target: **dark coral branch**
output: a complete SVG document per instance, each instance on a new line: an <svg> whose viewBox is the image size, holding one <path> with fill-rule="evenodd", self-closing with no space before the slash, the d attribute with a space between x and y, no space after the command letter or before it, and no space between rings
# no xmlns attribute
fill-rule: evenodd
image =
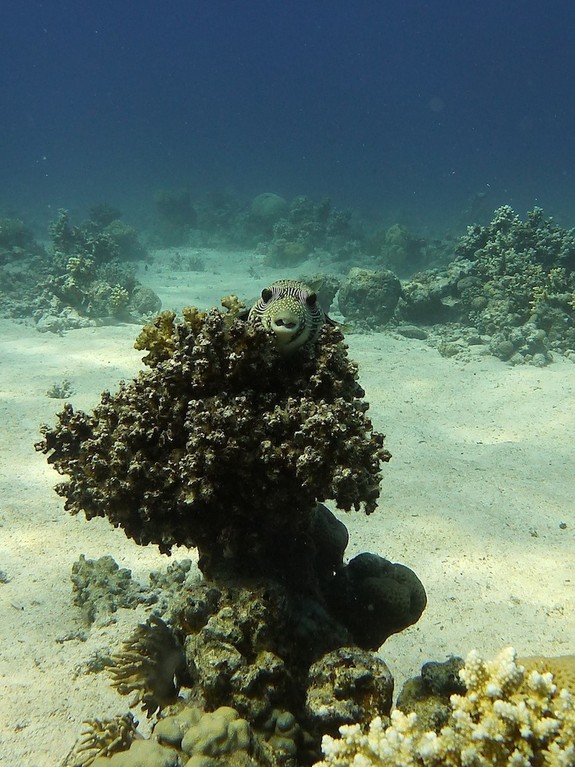
<svg viewBox="0 0 575 767"><path fill-rule="evenodd" d="M380 463L389 459L381 434L374 432L357 378L357 367L349 360L340 331L325 324L314 349L282 359L268 333L217 309L205 313L189 308L180 323L170 314L163 314L144 330L137 342L138 348L149 351L144 361L149 367L130 382L122 384L116 394L105 393L91 416L66 405L55 428L42 427L43 439L37 446L60 473L69 477L56 488L72 514L83 512L87 518L105 516L139 544L155 543L166 553L175 545L197 546L206 559L222 551L239 566L246 543L274 541L308 535L316 502L332 498L340 508L374 511L379 493Z"/></svg>

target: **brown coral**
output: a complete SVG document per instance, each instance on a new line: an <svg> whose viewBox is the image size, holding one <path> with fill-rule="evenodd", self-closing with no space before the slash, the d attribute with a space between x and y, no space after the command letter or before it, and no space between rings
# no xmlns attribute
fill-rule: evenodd
<svg viewBox="0 0 575 767"><path fill-rule="evenodd" d="M180 683L188 678L183 650L166 624L158 617L151 617L146 624L140 624L130 639L123 643L123 649L111 658L113 663L110 670L114 685L121 694L132 694L131 705L142 704L142 708L149 715L169 704L174 702L177 698Z"/></svg>
<svg viewBox="0 0 575 767"><path fill-rule="evenodd" d="M76 744L64 761L63 767L89 767L99 757L108 757L115 753L127 750L132 742L138 737L137 729L138 723L130 713L105 720L97 719L88 720L84 722L85 728Z"/></svg>
<svg viewBox="0 0 575 767"><path fill-rule="evenodd" d="M348 359L340 331L324 325L314 351L282 359L268 333L216 309L205 313L189 308L177 324L172 315L163 314L138 338L138 348L149 351L144 361L149 367L113 395L105 391L92 416L66 405L55 428L42 427L44 438L37 446L60 473L69 477L56 488L72 514L83 511L88 519L103 515L140 544L155 543L166 553L175 545L198 546L205 568L216 551L222 553L239 568L245 549L252 550L251 567L257 561L261 548L277 552L284 541L307 535L316 501L332 497L341 509L364 508L368 514L375 509L379 490L380 463L389 459L382 436L373 430L357 379L357 367Z"/></svg>

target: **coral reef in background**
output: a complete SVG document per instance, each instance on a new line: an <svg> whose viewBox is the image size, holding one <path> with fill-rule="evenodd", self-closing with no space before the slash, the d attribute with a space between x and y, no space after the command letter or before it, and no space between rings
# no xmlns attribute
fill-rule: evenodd
<svg viewBox="0 0 575 767"><path fill-rule="evenodd" d="M45 252L42 246L36 242L33 231L22 220L14 218L0 218L0 265L18 261L31 256L42 256Z"/></svg>
<svg viewBox="0 0 575 767"><path fill-rule="evenodd" d="M52 245L48 251L34 241L30 232L23 231L19 221L9 227L4 220L5 244L11 243L7 262L0 272L0 294L3 300L3 311L14 317L33 317L38 330L58 332L73 328L118 321L139 322L157 313L161 306L158 296L136 280L134 260L147 257L147 252L140 242L134 229L118 221L119 212L102 204L91 211L93 217L79 226L72 225L66 212L61 210L58 217L49 228ZM2 254L2 225L0 221L0 254Z"/></svg>
<svg viewBox="0 0 575 767"><path fill-rule="evenodd" d="M315 767L385 767L468 767L483 765L491 767L569 767L575 763L575 706L570 690L557 688L551 672L533 670L529 672L518 662L512 648L506 648L492 661L484 661L475 650L469 654L460 673L466 692L450 696L450 716L438 732L422 728L417 713L405 714L398 709L392 711L389 727L381 717L374 717L366 733L359 723L342 726L340 738L323 737L324 760L317 763Z"/></svg>
<svg viewBox="0 0 575 767"><path fill-rule="evenodd" d="M404 285L398 316L402 320L431 324L449 322L473 328L476 333L486 337L490 351L500 358L516 364L526 362L542 365L551 360L551 352L575 356L575 231L561 228L538 207L529 213L524 223L508 205L496 210L492 220L488 225L470 227L456 248L456 259L446 268L418 274Z"/></svg>
<svg viewBox="0 0 575 767"><path fill-rule="evenodd" d="M135 276L135 267L129 262L145 255L145 250L139 251L135 231L115 220L100 229L100 224L89 221L81 226L72 226L66 211L60 211L59 218L49 227L53 245L48 272L40 284L41 292L39 303L47 311L49 316L59 316L71 308L78 316L90 321L138 321L158 312L161 304L157 296L149 289L141 285ZM44 315L40 327L44 330L49 322ZM39 322L38 309L35 316Z"/></svg>
<svg viewBox="0 0 575 767"><path fill-rule="evenodd" d="M337 210L328 198L316 203L306 197L296 197L290 204L285 215L274 223L272 238L262 246L264 253L264 263L271 266L282 267L296 265L304 261L317 249L327 250L336 257L340 249L348 245L355 235L351 220L351 213Z"/></svg>
<svg viewBox="0 0 575 767"><path fill-rule="evenodd" d="M160 246L176 246L185 244L191 229L197 224L197 214L191 198L191 192L185 188L178 189L159 189L154 196L154 201L158 218L158 229L157 234Z"/></svg>
<svg viewBox="0 0 575 767"><path fill-rule="evenodd" d="M318 201L305 196L298 196L288 201L274 192L264 192L247 201L238 198L228 191L207 193L192 204L196 216L192 223L179 230L180 238L176 243L166 236L165 225L160 225L154 235L158 245L164 247L171 244L217 247L223 250L234 250L238 248L255 248L263 255L264 264L279 268L301 264L312 255L319 255L330 260L340 261L360 252L360 243L365 237L362 224L348 211L339 210L328 198Z"/></svg>
<svg viewBox="0 0 575 767"><path fill-rule="evenodd" d="M417 270L423 269L431 255L426 251L425 242L422 238L414 235L406 227L399 224L395 224L387 228L379 229L368 237L364 247L367 254L375 257L379 264L394 272L403 278L410 276Z"/></svg>
<svg viewBox="0 0 575 767"><path fill-rule="evenodd" d="M181 321L166 311L144 328L135 345L144 352L146 369L112 395L106 391L92 415L65 406L55 427L44 426L38 447L65 480L56 487L70 513L106 517L139 544L155 543L166 554L175 546L197 547L204 582L192 582L179 569L161 618L156 612L140 626L111 660L110 673L115 687L151 715L170 713L171 707L196 706L209 718L212 712L233 709L233 715L222 732L236 732L234 722L241 720L243 763L295 765L317 759L320 736L361 712L389 714L393 682L384 664L367 652L418 619L427 602L422 584L412 570L367 553L345 564L348 529L321 501L332 499L341 510L376 510L382 465L390 457L369 418L356 366L349 358L339 329L324 321L316 337L289 356L281 353L275 332L244 318L246 308L232 295L222 300L225 310L185 309ZM94 764L129 764L133 750L151 749L177 765L183 750L200 764L219 764L215 752L188 751L186 737L166 754L158 743L132 744L126 754L100 755ZM264 738L271 760L258 762L256 742Z"/></svg>

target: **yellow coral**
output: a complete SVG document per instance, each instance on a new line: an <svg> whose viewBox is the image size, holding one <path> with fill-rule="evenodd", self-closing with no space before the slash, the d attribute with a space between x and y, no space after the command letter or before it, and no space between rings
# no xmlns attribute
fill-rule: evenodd
<svg viewBox="0 0 575 767"><path fill-rule="evenodd" d="M476 651L470 653L460 674L467 688L466 694L451 696L452 712L448 722L438 734L421 730L416 713L404 714L398 710L392 712L390 726L385 728L380 717L373 720L365 733L359 725L342 726L340 740L325 736L323 740L324 761L317 763L316 767L433 767L572 767L575 763L575 706L570 692L565 689L558 691L551 672L535 670L529 672L519 663L513 648L505 648L494 660L484 661Z"/></svg>
<svg viewBox="0 0 575 767"><path fill-rule="evenodd" d="M535 669L541 673L550 672L553 674L554 681L559 689L567 689L571 694L575 696L575 655L564 655L560 656L549 657L539 656L530 656L518 658L518 663L526 668L527 673Z"/></svg>

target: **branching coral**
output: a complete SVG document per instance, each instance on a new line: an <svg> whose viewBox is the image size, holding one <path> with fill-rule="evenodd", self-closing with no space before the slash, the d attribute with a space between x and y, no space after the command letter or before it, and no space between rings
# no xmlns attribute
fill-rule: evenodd
<svg viewBox="0 0 575 767"><path fill-rule="evenodd" d="M416 767L571 767L575 762L575 704L569 691L557 689L551 673L533 670L529 673L517 662L514 650L507 647L493 661L484 661L476 651L470 653L460 674L466 688L466 694L451 696L452 712L447 723L438 734L421 730L416 713L406 715L397 710L391 713L391 725L387 729L379 716L372 721L366 733L359 724L341 727L341 739L324 736L323 747L325 759L315 767Z"/></svg>
<svg viewBox="0 0 575 767"><path fill-rule="evenodd" d="M131 714L117 716L111 719L104 720L96 719L84 721L85 729L81 734L79 739L70 753L64 761L63 767L89 767L97 757L108 757L115 753L127 750L132 742L138 737L137 729L138 723Z"/></svg>
<svg viewBox="0 0 575 767"><path fill-rule="evenodd" d="M268 333L216 308L206 313L188 309L180 323L167 313L145 329L137 345L148 352L144 360L149 368L113 395L106 392L92 416L66 405L55 428L45 427L37 449L49 454L49 462L70 478L57 486L57 492L66 498L66 508L74 514L83 511L88 519L103 515L140 544L155 543L166 553L175 545L198 546L201 555L228 552L227 558L240 562L246 549L251 550L252 566L258 555L246 542L273 540L276 551L281 541L308 534L316 501L332 497L341 509L364 508L368 514L375 509L379 491L380 463L390 458L383 446L383 436L373 430L357 379L357 367L348 359L340 331L325 324L314 349L288 360L281 357Z"/></svg>
<svg viewBox="0 0 575 767"><path fill-rule="evenodd" d="M126 320L143 317L158 311L161 304L158 297L149 290L142 288L135 276L135 267L124 260L144 256L145 252L137 242L135 231L116 223L103 229L91 221L79 227L71 225L66 211L60 211L58 219L50 225L50 229L53 245L48 268L39 287L42 291L40 302L42 307L49 306L51 312L72 308L82 317L103 319L113 317ZM142 302L141 290L148 292L146 301Z"/></svg>

